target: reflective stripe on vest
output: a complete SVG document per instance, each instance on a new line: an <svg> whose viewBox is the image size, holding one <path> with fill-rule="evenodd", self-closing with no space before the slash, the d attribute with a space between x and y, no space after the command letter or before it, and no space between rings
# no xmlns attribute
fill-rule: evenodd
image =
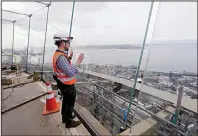
<svg viewBox="0 0 198 136"><path fill-rule="evenodd" d="M75 79L76 79L75 75L74 77L65 78L61 78L57 77L61 82L66 82L71 81Z"/></svg>
<svg viewBox="0 0 198 136"><path fill-rule="evenodd" d="M71 85L75 83L76 81L76 77L75 76L71 77L69 77L66 75L65 74L62 70L57 67L56 62L59 56L62 56L60 55L65 56L69 61L71 65L71 62L66 54L60 51L56 51L54 54L53 59L53 68L54 72L56 75L58 79L59 80L64 84Z"/></svg>

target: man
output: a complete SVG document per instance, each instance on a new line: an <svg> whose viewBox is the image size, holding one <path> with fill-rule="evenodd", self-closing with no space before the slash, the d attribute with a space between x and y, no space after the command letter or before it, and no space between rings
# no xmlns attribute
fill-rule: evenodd
<svg viewBox="0 0 198 136"><path fill-rule="evenodd" d="M68 51L70 46L70 42L73 38L74 37L70 37L64 32L59 32L55 34L53 40L54 38L55 45L59 46L58 47L58 48L55 52L53 58L53 67L54 73L55 75L53 76L57 83L58 88L60 89L63 96L62 108L61 112L62 116L62 122L66 124L66 128L77 127L82 122L71 120L76 117L71 115L73 114L72 113L75 102L76 94L76 89L74 85L76 81L76 79L75 75L76 75L78 71L77 68L84 58L84 54L82 53L80 54L76 63L75 66L73 66L71 65L71 61L73 54L72 50L69 57L68 55Z"/></svg>

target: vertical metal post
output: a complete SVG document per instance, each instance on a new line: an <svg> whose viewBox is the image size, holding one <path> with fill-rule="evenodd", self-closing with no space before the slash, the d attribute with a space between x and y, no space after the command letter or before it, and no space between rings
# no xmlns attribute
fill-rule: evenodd
<svg viewBox="0 0 198 136"><path fill-rule="evenodd" d="M30 33L31 19L32 14L30 15L29 16L29 22L28 35L28 42L27 47L27 51L26 55L27 53L26 66L26 73L27 71L28 65L27 67L28 63L28 57L29 43Z"/></svg>
<svg viewBox="0 0 198 136"><path fill-rule="evenodd" d="M177 124L179 114L180 110L181 104L183 93L183 88L181 85L178 89L178 96L176 108L175 115L173 119L173 123L176 124Z"/></svg>
<svg viewBox="0 0 198 136"><path fill-rule="evenodd" d="M147 58L144 70L144 74L142 78L141 76L142 79L141 88L140 87L139 93L137 99L137 103L135 108L134 113L132 117L132 121L131 120L132 124L131 122L131 128L134 124L134 118L133 117L137 116L136 115L136 112L138 108L138 104L140 100L140 95L141 97L142 90L144 83L145 76L148 64L148 62L150 58L151 50L151 46L153 45L149 45L149 49ZM152 36L153 38L153 34L155 30L156 20L155 21L155 22L153 26L153 29ZM157 9L158 7L156 17L156 19L159 13L159 4L158 6Z"/></svg>
<svg viewBox="0 0 198 136"><path fill-rule="evenodd" d="M74 9L75 5L75 1L73 1L73 3L72 12L70 25L69 36L71 36L72 27L73 19Z"/></svg>
<svg viewBox="0 0 198 136"><path fill-rule="evenodd" d="M12 45L12 57L11 61L12 59L12 63L13 65L13 60L14 48L14 26L15 28L14 24L16 21L16 20L12 22L13 24L13 32Z"/></svg>
<svg viewBox="0 0 198 136"><path fill-rule="evenodd" d="M43 76L44 64L45 50L46 42L47 30L48 22L49 10L49 6L52 4L50 3L51 4L47 5L48 10L47 8L47 14L46 27L45 34L44 45L43 56L42 65L42 69L41 72L42 70L41 77L42 80Z"/></svg>
<svg viewBox="0 0 198 136"><path fill-rule="evenodd" d="M126 119L124 127L126 128L127 123L128 119L129 111L130 113L131 106L133 99L133 94L136 87L137 80L138 76L141 63L144 49L146 41L148 31L151 17L152 13L153 6L154 2L152 0L150 9L147 23L146 28L145 34L143 42L143 46L142 47L139 61L135 77L135 81L134 82L132 90L131 88L130 98L131 96L130 101L128 108ZM130 131L131 133L131 128Z"/></svg>
<svg viewBox="0 0 198 136"><path fill-rule="evenodd" d="M104 115L105 111L103 106L102 109L102 125L104 125L104 124L105 119L104 121ZM103 97L105 97L104 94L104 90L101 91L102 95L101 93L102 96L101 100L102 98L102 104L104 107L104 101Z"/></svg>

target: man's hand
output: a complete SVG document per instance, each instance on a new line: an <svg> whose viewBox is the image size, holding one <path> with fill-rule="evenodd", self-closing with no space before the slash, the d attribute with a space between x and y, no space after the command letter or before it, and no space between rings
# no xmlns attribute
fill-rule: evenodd
<svg viewBox="0 0 198 136"><path fill-rule="evenodd" d="M79 65L83 60L85 56L84 57L84 53L81 53L78 58L77 63L76 61L76 65Z"/></svg>

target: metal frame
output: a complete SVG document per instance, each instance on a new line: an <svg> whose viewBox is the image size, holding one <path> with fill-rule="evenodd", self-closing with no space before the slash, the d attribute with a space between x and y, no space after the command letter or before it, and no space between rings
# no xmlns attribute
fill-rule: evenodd
<svg viewBox="0 0 198 136"><path fill-rule="evenodd" d="M26 66L26 70L25 70L27 73L28 65L28 57L29 53L28 55L29 51L28 53L29 49L29 45L30 33L31 22L31 18L32 16L35 12L31 14L28 14L17 12L12 11L8 10L2 10L2 11L11 13L16 14L17 14L29 17L29 21L28 36L27 50L26 55L27 53ZM44 58L45 52L46 39L47 29L48 19L49 9L50 4L51 6L51 2L48 4L47 4L40 2L36 1L36 2L47 6L48 8L47 16L46 27L45 36L44 47L43 58L42 71L43 71ZM1 19L5 21L13 22L13 35L12 50L12 55L13 57L14 47L14 24L16 21L17 20L12 21L4 19ZM13 63L13 60L12 61Z"/></svg>
<svg viewBox="0 0 198 136"><path fill-rule="evenodd" d="M8 10L2 10L2 11L10 13L17 14L29 17L31 18L32 14L26 14L12 11ZM13 61L14 47L14 24L16 21L15 19L13 22L13 35L12 48L12 63L13 65ZM29 36L30 30L29 28L28 34L28 45L27 45L29 48ZM29 26L30 28L30 20L29 22ZM27 51L28 53L28 49L27 47ZM7 21L8 21L8 20L7 19ZM27 57L28 59L28 56ZM27 61L28 61L28 60L27 59Z"/></svg>
<svg viewBox="0 0 198 136"><path fill-rule="evenodd" d="M48 5L50 4L43 3L39 1L34 1L36 2L47 6ZM51 2L50 1L50 3L51 3Z"/></svg>
<svg viewBox="0 0 198 136"><path fill-rule="evenodd" d="M100 103L92 98L91 97L90 95L85 94L85 95L94 101L107 111L117 119L122 123L124 124L124 121L116 116L115 114L110 111ZM79 89L75 89L79 92L84 92ZM84 97L86 96L82 96L80 97ZM127 124L129 127L131 126ZM114 103L114 105L115 105L115 104Z"/></svg>
<svg viewBox="0 0 198 136"><path fill-rule="evenodd" d="M143 54L145 44L147 36L150 20L152 12L153 4L154 2L151 3L151 5L148 20L147 24L144 38L143 43L142 50L141 48L141 53L139 61L138 66L136 73L134 86L133 87L133 91L132 89L131 94L133 93L134 89L136 85L137 79L137 75L138 77L141 62ZM174 127L178 129L176 129L180 134L185 135L184 133L180 131L178 126L164 119L158 117L154 114L153 113L142 108L137 106L140 109L150 114L151 116L159 121L164 122L168 124L173 126ZM6 10L2 10L2 11L11 13L16 14L24 15L29 17L29 24L28 37L27 54L26 69L27 71L28 60L28 56L29 40L30 32L31 18L32 14L26 14L12 11ZM44 58L45 52L46 41L47 29L48 22L49 10L49 6L51 5L51 1L50 4L46 4L41 2L36 2L38 3L46 5L48 8L47 15L46 26L45 35L44 48L43 57L42 70L41 75L42 73L42 79L43 77ZM1 19L5 21L12 22L13 24L13 33L12 50L12 55L13 56L14 49L14 24L16 21L17 20L11 21L12 20ZM74 10L75 0L73 3L72 15L71 17L70 28L69 35L71 35L72 26ZM126 99L128 103L129 102L129 106L128 109L129 109L127 115L127 119L125 120L128 120L128 116L130 111L131 111L131 104L137 105L136 103L134 104L130 98L130 101L129 101ZM112 92L97 84L97 87L98 86L103 89L109 92L114 93ZM92 83L96 85L96 83L91 82L92 81L86 80ZM115 94L113 95L115 95L122 99L119 95ZM133 95L131 95L132 98ZM100 97L104 98L101 96L100 96ZM13 59L12 61L13 63Z"/></svg>
<svg viewBox="0 0 198 136"><path fill-rule="evenodd" d="M72 13L71 18L70 24L69 37L71 36L72 26L73 22L73 18L75 5L75 1L73 1Z"/></svg>
<svg viewBox="0 0 198 136"><path fill-rule="evenodd" d="M150 21L152 13L153 6L154 2L152 0L149 13L148 17L147 26L146 24L146 29L143 42L142 48L141 50L140 57L138 65L136 72L135 79L133 86L133 88L131 90L130 97L131 95L130 102L128 108L127 114L126 116L126 120L128 120L128 117L129 111L131 108L131 104L133 100L133 94L135 90L138 76L139 72L142 59L143 53L144 53L144 49L146 42L146 40L148 32ZM126 128L126 122L124 127ZM130 130L129 134L131 132L131 128Z"/></svg>
<svg viewBox="0 0 198 136"><path fill-rule="evenodd" d="M15 21L17 20L10 21L12 20L2 19L3 21L12 22L13 23Z"/></svg>
<svg viewBox="0 0 198 136"><path fill-rule="evenodd" d="M29 14L19 13L21 12L16 12L8 10L2 10L2 11L11 13L16 14L27 16L29 16Z"/></svg>
<svg viewBox="0 0 198 136"><path fill-rule="evenodd" d="M42 69L41 69L43 72L44 68L44 62L45 52L46 42L47 32L48 26L47 28L48 24L49 10L49 6L51 5L51 1L50 4L47 5L47 9L48 7L47 12L46 26L45 34L44 45L43 50L44 48L43 52L43 56L42 65ZM43 78L43 74L41 74L41 78ZM39 1L39 3L40 3L40 2ZM42 2L42 4L43 4L43 3Z"/></svg>
<svg viewBox="0 0 198 136"><path fill-rule="evenodd" d="M28 34L28 42L27 47L27 51L26 55L27 53L26 66L26 73L28 68L28 66L27 68L28 62L28 57L29 53L28 55L29 51L28 53L29 49L29 44L30 34L31 20L32 15L33 14L29 15L29 21Z"/></svg>
<svg viewBox="0 0 198 136"><path fill-rule="evenodd" d="M150 116L151 114L151 117L160 122L171 125L172 127L177 128L176 131L182 135L186 136L185 135L187 134L185 134L180 130L179 126L178 126L171 122L166 120L159 117L155 114L150 111L147 110L139 106L137 108L149 114ZM115 94L113 95L117 96L117 94L116 94L101 86L96 83L93 82L89 80L84 77L81 77L84 79L91 83L92 83L97 86L109 92ZM130 102L129 100L122 97L118 95L119 98L122 98L120 99L124 100L129 103ZM44 72L48 73L52 73L52 71L46 71L42 72L41 70L41 73L46 73ZM133 105L136 106L136 103L132 102ZM132 110L131 108L129 112L132 112Z"/></svg>

